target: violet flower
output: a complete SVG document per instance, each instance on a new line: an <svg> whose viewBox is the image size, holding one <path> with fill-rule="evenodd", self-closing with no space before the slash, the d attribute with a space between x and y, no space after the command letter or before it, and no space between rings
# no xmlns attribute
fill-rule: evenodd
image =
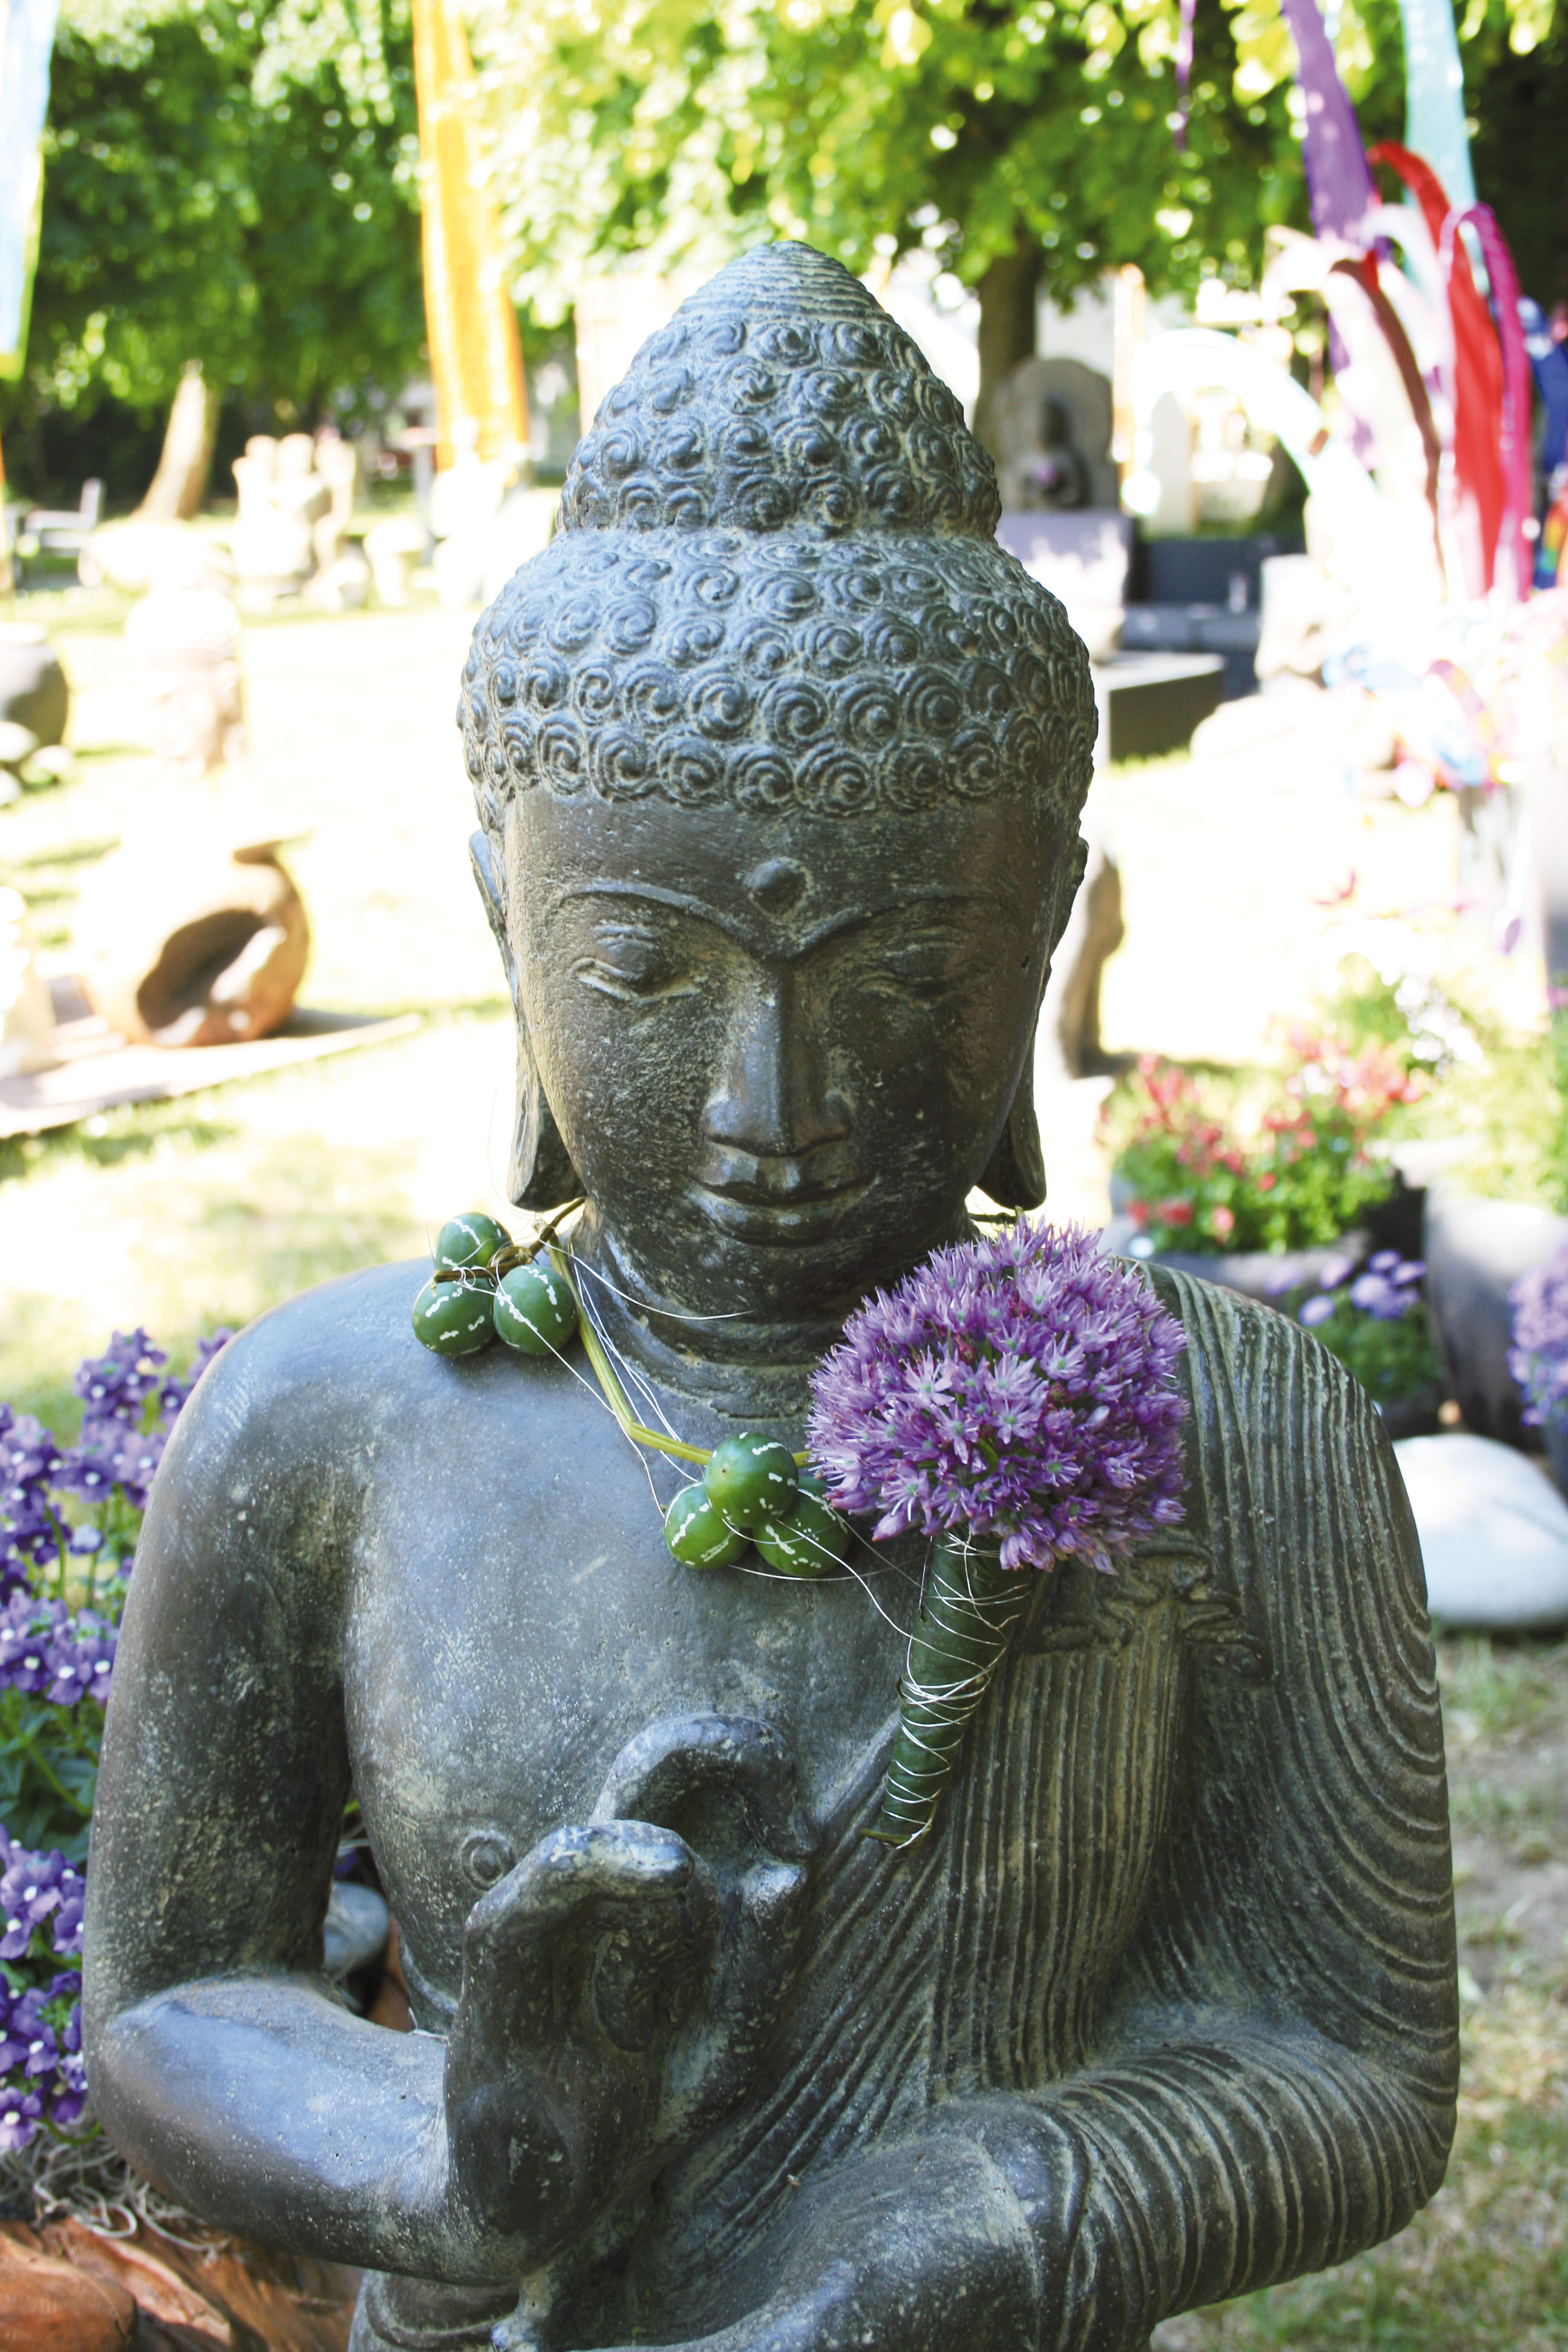
<svg viewBox="0 0 1568 2352"><path fill-rule="evenodd" d="M1508 1358L1510 1370L1526 1398L1523 1422L1537 1426L1568 1418L1568 1244L1564 1244L1549 1262L1523 1276L1511 1288L1512 1342Z"/></svg>
<svg viewBox="0 0 1568 2352"><path fill-rule="evenodd" d="M36 2092L22 2093L10 2086L0 2086L0 2151L16 2152L27 2146L35 2137L42 2110L42 2101Z"/></svg>
<svg viewBox="0 0 1568 2352"><path fill-rule="evenodd" d="M849 1319L842 1341L815 1371L808 1444L837 1509L877 1514L876 1538L918 1528L932 1537L958 1528L998 1543L1004 1569L1045 1568L1076 1556L1110 1573L1137 1541L1180 1519L1184 1476L1179 1428L1186 1410L1173 1385L1184 1334L1133 1265L1099 1252L1097 1235L1021 1222L1001 1235L937 1251L891 1292L879 1291Z"/></svg>

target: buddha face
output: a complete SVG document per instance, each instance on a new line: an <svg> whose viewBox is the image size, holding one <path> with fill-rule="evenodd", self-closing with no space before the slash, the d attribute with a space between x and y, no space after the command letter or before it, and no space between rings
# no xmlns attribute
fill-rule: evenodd
<svg viewBox="0 0 1568 2352"><path fill-rule="evenodd" d="M1063 845L1057 823L1017 799L846 819L555 798L535 790L509 810L505 887L521 1015L563 1139L624 1261L648 1288L700 1314L814 1315L851 1298L951 1233L999 1137L1020 1076L1054 935Z"/></svg>

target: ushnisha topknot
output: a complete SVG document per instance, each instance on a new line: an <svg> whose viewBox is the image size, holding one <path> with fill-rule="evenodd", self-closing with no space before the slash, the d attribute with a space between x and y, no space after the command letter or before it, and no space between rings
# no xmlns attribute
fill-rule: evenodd
<svg viewBox="0 0 1568 2352"><path fill-rule="evenodd" d="M960 404L903 331L849 272L808 247L785 242L756 249L718 274L643 346L574 456L552 544L516 573L475 628L458 716L481 823L499 836L512 795L539 786L555 794L848 815L1021 792L1075 823L1089 780L1096 717L1087 656L1060 604L994 541L998 509L993 464L964 426Z"/></svg>

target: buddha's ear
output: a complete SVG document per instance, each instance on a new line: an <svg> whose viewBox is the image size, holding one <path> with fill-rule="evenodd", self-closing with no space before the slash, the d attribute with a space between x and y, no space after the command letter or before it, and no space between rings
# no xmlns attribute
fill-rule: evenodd
<svg viewBox="0 0 1568 2352"><path fill-rule="evenodd" d="M516 961L507 921L505 903L488 837L478 832L470 839L470 856L481 899L501 956L517 1024L517 1108L505 1189L514 1205L541 1211L579 1197L584 1190L558 1129L534 1062L521 1006Z"/></svg>
<svg viewBox="0 0 1568 2352"><path fill-rule="evenodd" d="M1038 1011L1032 1025L1019 1078L1002 1136L980 1180L981 1188L1001 1206L1026 1209L1040 1207L1047 1196L1047 1183L1042 1148L1034 1102L1034 1071ZM1051 918L1050 953L1054 955L1066 929L1073 903L1086 870L1089 845L1082 838L1076 838L1062 873ZM1047 957L1044 979L1048 984L1050 966Z"/></svg>
<svg viewBox="0 0 1568 2352"><path fill-rule="evenodd" d="M516 1119L505 1187L507 1196L516 1206L544 1211L581 1197L584 1190L558 1129L533 1059L521 1013L518 1020L517 1097Z"/></svg>
<svg viewBox="0 0 1568 2352"><path fill-rule="evenodd" d="M505 901L489 838L483 832L475 832L469 838L470 862L484 909L502 961L510 994L516 1008L518 993L515 960L507 923Z"/></svg>
<svg viewBox="0 0 1568 2352"><path fill-rule="evenodd" d="M1032 1024L1018 1083L1003 1132L980 1180L980 1188L1000 1206L1026 1210L1039 1207L1046 1198L1047 1183L1040 1137L1034 1105L1034 1068L1037 1024Z"/></svg>

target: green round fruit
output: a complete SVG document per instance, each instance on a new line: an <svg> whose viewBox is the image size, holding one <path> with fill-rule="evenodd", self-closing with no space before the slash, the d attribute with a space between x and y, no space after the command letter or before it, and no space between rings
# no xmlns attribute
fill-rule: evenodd
<svg viewBox="0 0 1568 2352"><path fill-rule="evenodd" d="M427 1282L415 1302L412 1318L414 1331L422 1343L442 1356L455 1358L477 1352L489 1345L495 1336L490 1293L476 1284Z"/></svg>
<svg viewBox="0 0 1568 2352"><path fill-rule="evenodd" d="M442 1226L435 1244L434 1260L437 1269L487 1268L500 1251L510 1245L510 1234L495 1219L478 1212L452 1218Z"/></svg>
<svg viewBox="0 0 1568 2352"><path fill-rule="evenodd" d="M788 1517L799 1487L796 1467L790 1451L778 1442L748 1433L726 1440L714 1451L703 1472L703 1483L709 1496L731 1525L749 1534L765 1518Z"/></svg>
<svg viewBox="0 0 1568 2352"><path fill-rule="evenodd" d="M756 1530L754 1539L761 1559L776 1572L792 1577L813 1578L832 1574L846 1563L851 1533L845 1521L816 1494L802 1490L794 1513L784 1518L768 1517Z"/></svg>
<svg viewBox="0 0 1568 2352"><path fill-rule="evenodd" d="M543 1257L514 1268L500 1278L494 1296L493 1318L495 1331L511 1347L522 1352L542 1355L559 1350L570 1340L577 1327L578 1312L574 1292L565 1278Z"/></svg>
<svg viewBox="0 0 1568 2352"><path fill-rule="evenodd" d="M702 1569L729 1566L746 1550L747 1538L726 1522L700 1483L694 1483L682 1489L669 1505L663 1518L667 1543L673 1557L685 1564Z"/></svg>

